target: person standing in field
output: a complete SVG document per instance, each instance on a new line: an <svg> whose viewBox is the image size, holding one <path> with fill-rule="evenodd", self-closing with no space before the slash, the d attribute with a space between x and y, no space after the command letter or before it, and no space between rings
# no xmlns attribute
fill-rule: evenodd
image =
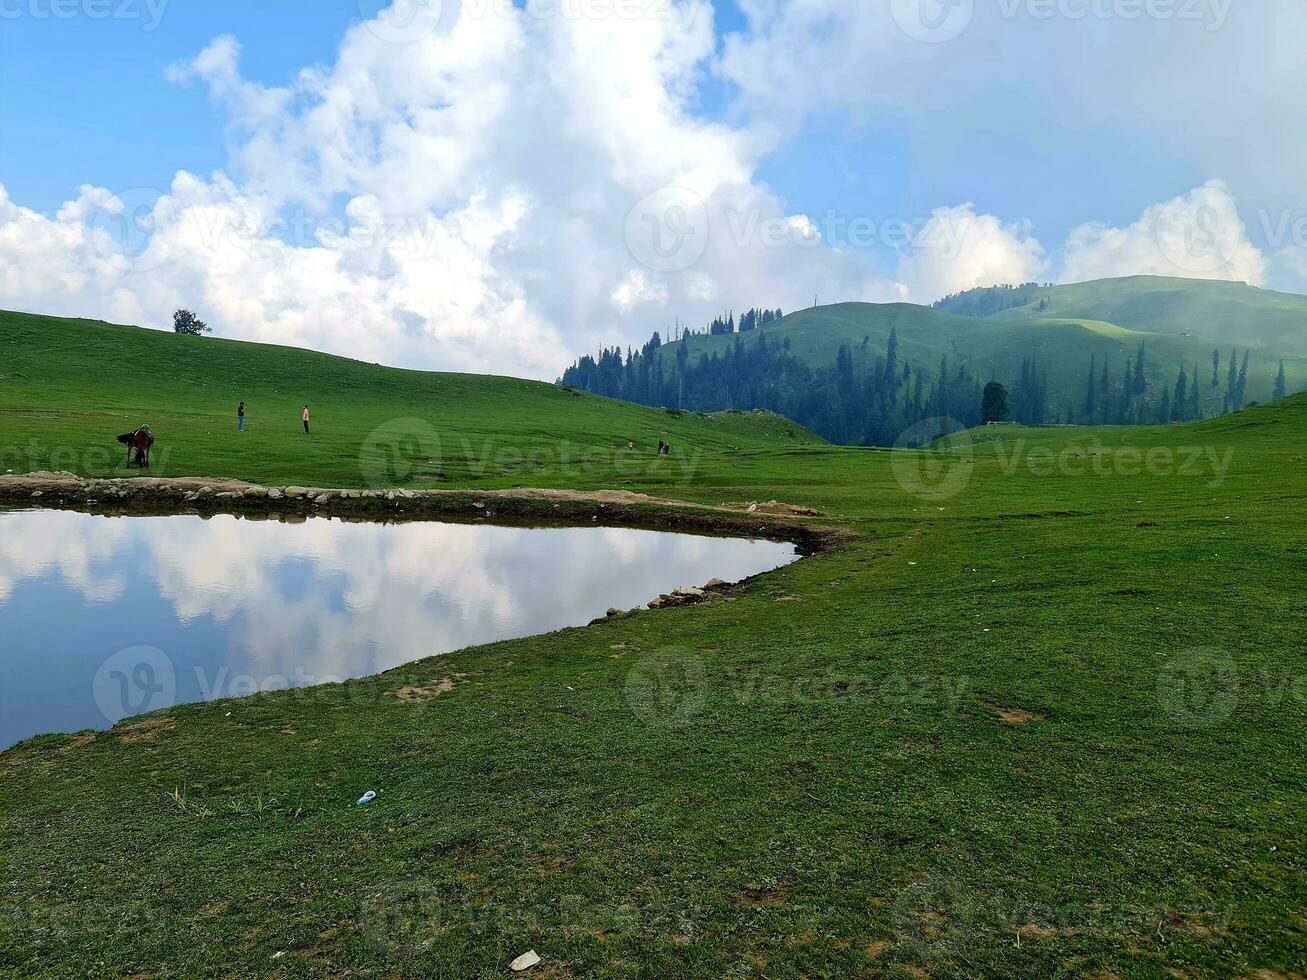
<svg viewBox="0 0 1307 980"><path fill-rule="evenodd" d="M305 435L310 433L310 414L308 405L305 405L304 408L302 418Z"/></svg>
<svg viewBox="0 0 1307 980"><path fill-rule="evenodd" d="M245 404L242 400L238 406L237 414L238 418L238 432L243 432L245 413Z"/></svg>

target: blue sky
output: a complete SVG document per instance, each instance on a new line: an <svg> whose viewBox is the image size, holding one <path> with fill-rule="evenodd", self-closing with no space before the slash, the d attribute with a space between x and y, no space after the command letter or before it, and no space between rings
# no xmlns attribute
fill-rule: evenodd
<svg viewBox="0 0 1307 980"><path fill-rule="evenodd" d="M642 18L560 15L582 0L532 0L531 11L470 0L430 31L397 40L388 34L389 0L0 0L0 177L11 235L0 259L64 270L0 296L7 305L124 318L160 327L166 309L196 287L220 331L363 354L375 348L422 366L483 366L511 335L515 370L548 376L553 364L529 352L543 344L586 350L601 336L637 341L653 328L731 308L842 299L931 301L943 292L996 281L1149 273L1206 275L1307 290L1307 234L1267 236L1270 223L1293 229L1306 209L1302 59L1282 39L1302 35L1302 10L1283 0L1255 9L1201 0L1138 19L1129 0L956 1L967 17L957 33L920 39L904 21L941 0L749 0L700 8L697 0L643 0ZM628 218L649 190L687 188L711 235L690 261L671 269L641 253ZM151 223L173 236L147 268L123 268L81 224L104 228L115 198L81 192L85 184L139 203L142 186L168 196ZM340 238L290 240L275 217L295 214L352 227L374 208L424 240L421 253L342 251ZM1216 215L1223 235L1215 263L1176 261L1156 229ZM314 292L368 303L365 313L327 329L296 279L311 272ZM188 220L253 221L262 231L235 252L228 241L196 243ZM233 292L272 264L287 286L233 299ZM859 219L878 230L865 241L842 240L840 229ZM922 234L905 247L883 231L896 221ZM932 247L927 231L957 236L956 249ZM766 242L767 221L790 229L778 242ZM756 219L742 241L738 215Z"/></svg>

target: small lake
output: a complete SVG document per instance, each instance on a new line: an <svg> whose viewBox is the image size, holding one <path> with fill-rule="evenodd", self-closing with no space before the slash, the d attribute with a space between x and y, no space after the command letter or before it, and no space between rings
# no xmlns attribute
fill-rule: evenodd
<svg viewBox="0 0 1307 980"><path fill-rule="evenodd" d="M473 645L587 624L613 607L631 609L681 585L702 585L713 577L733 582L796 560L796 548L785 543L604 527L534 528L431 522L367 523L315 517L297 523L218 516L109 517L65 511L0 511L0 751L34 734L108 728L123 717L168 706L375 674L407 662Z"/></svg>

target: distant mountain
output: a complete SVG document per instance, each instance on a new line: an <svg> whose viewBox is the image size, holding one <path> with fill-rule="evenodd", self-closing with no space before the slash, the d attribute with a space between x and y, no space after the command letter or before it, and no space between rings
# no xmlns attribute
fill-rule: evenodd
<svg viewBox="0 0 1307 980"><path fill-rule="evenodd" d="M1010 389L1013 417L1025 422L1138 423L1209 416L1273 397L1283 360L1287 393L1307 386L1307 297L1266 291L1241 284L1156 277L1133 277L1059 286L1031 284L971 290L933 305L847 303L796 311L745 333L693 332L676 342L649 344L628 363L616 349L579 360L562 380L578 387L649 404L705 410L763 407L785 414L838 442L886 444L928 415L948 415L967 425L979 422L979 388L994 379ZM1182 369L1186 376L1182 393L1176 386ZM1194 403L1194 374L1200 391ZM1182 394L1184 406L1171 405Z"/></svg>

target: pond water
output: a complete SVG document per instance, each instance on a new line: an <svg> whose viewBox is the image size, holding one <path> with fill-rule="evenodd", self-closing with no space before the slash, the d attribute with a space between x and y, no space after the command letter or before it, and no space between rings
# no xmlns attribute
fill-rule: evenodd
<svg viewBox="0 0 1307 980"><path fill-rule="evenodd" d="M65 511L0 511L0 750L37 733L106 728L126 716L167 706L373 674L414 660L471 645L585 624L613 607L634 608L680 585L701 585L713 577L732 582L787 563L798 557L793 544L605 527L533 528L430 522L383 524L312 518L295 524L220 516L109 517Z"/></svg>

